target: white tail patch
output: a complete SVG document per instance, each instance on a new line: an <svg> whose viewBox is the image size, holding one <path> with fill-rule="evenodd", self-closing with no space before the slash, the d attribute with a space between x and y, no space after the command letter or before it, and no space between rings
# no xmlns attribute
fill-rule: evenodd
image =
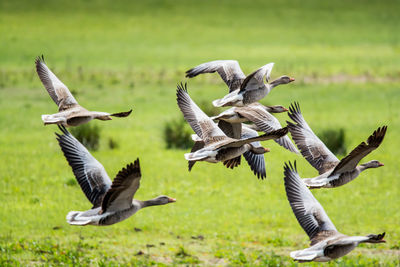
<svg viewBox="0 0 400 267"><path fill-rule="evenodd" d="M42 115L41 117L43 122L46 124L56 124L61 123L65 121L65 119L58 117L53 116L55 115Z"/></svg>
<svg viewBox="0 0 400 267"><path fill-rule="evenodd" d="M299 251L294 251L290 253L290 258L291 256L294 260L301 261L311 261L315 259L318 255L317 253L304 253L304 250L297 250Z"/></svg>
<svg viewBox="0 0 400 267"><path fill-rule="evenodd" d="M224 104L223 99L219 99L212 101L212 104L216 107L222 107L225 103Z"/></svg>
<svg viewBox="0 0 400 267"><path fill-rule="evenodd" d="M79 215L83 213L82 212L76 211L72 211L68 213L66 217L67 222L72 225L81 225L81 226L90 224L91 222L91 220L86 217L87 218L80 218Z"/></svg>

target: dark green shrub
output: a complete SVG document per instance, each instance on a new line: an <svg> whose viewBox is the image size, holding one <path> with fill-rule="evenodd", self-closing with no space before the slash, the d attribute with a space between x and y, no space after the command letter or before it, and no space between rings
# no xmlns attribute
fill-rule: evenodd
<svg viewBox="0 0 400 267"><path fill-rule="evenodd" d="M345 137L345 130L342 128L338 129L328 129L324 130L320 133L318 135L322 141L334 154L342 155L346 154Z"/></svg>
<svg viewBox="0 0 400 267"><path fill-rule="evenodd" d="M88 124L84 124L77 127L70 128L71 133L75 136L75 138L79 140L88 150L92 150L95 151L99 148L100 130L98 126L90 123Z"/></svg>
<svg viewBox="0 0 400 267"><path fill-rule="evenodd" d="M189 131L186 121L182 118L178 118L180 119L175 119L165 123L164 128L164 139L168 148L188 149L189 148L193 146L193 142L191 139L191 135L192 133L190 129Z"/></svg>
<svg viewBox="0 0 400 267"><path fill-rule="evenodd" d="M110 149L115 149L119 147L119 143L117 141L110 137L108 140L108 145Z"/></svg>

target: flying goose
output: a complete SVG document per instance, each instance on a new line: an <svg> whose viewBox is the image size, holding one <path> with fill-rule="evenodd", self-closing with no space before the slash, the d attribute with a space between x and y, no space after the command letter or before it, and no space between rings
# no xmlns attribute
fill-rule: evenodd
<svg viewBox="0 0 400 267"><path fill-rule="evenodd" d="M184 116L185 119L200 139L204 141L204 147L194 152L184 154L187 161L205 161L215 163L236 158L249 150L257 154L263 154L269 150L262 147L256 147L251 144L253 142L275 139L287 134L287 128L283 128L273 132L259 136L240 140L228 137L196 104L191 99L187 92L187 84L183 85L182 83L177 86L177 103Z"/></svg>
<svg viewBox="0 0 400 267"><path fill-rule="evenodd" d="M218 73L227 85L229 88L229 93L239 89L246 77L239 65L238 61L234 60L217 60L215 61L207 62L199 65L187 71L186 72L186 77L192 78L200 74L207 73L211 73L218 72Z"/></svg>
<svg viewBox="0 0 400 267"><path fill-rule="evenodd" d="M263 154L257 154L251 151L244 152L243 155L251 169L258 179L262 179L266 178L265 159ZM221 120L217 126L229 137L234 138L234 130L231 123L226 122ZM256 137L258 136L258 132L254 130L243 124L241 130L241 134L240 139L244 139ZM192 148L191 152L194 152L204 147L205 145L204 141L195 134L192 136L192 140L195 142ZM241 161L241 156L222 162L226 167L232 169L240 165ZM189 172L192 169L196 161L188 161ZM261 147L260 142L253 142L250 144L254 147ZM268 148L266 152L270 152Z"/></svg>
<svg viewBox="0 0 400 267"><path fill-rule="evenodd" d="M243 107L233 107L229 109L224 111L220 114L210 118L216 120L221 120L226 121L233 124L235 128L240 128L241 123L249 121L254 123L255 127L251 126L253 130L262 131L266 133L282 128L282 127L277 118L269 113L277 113L286 112L289 110L281 106L271 106L267 107L257 102L249 104ZM291 141L289 137L286 135L282 137L274 140L277 143L292 152L298 153L298 151Z"/></svg>
<svg viewBox="0 0 400 267"><path fill-rule="evenodd" d="M116 113L110 114L110 113L94 111L89 111L79 105L69 90L67 86L63 84L47 66L44 61L44 56L40 57L37 57L35 62L36 66L36 70L39 77L44 86L53 100L59 106L59 112L51 115L42 115L42 119L45 125L52 124L56 124L66 126L77 126L88 122L94 119L105 120L112 120L110 116L121 117L127 117L132 111Z"/></svg>
<svg viewBox="0 0 400 267"><path fill-rule="evenodd" d="M59 127L63 134L56 133L58 142L82 190L88 199L93 205L92 209L85 211L70 211L66 217L67 222L72 225L111 225L127 219L141 209L146 207L171 203L177 200L166 196L160 196L150 200L142 201L133 199L134 195L139 188L140 184L141 174L139 159L134 162L129 164L118 173L112 183L102 164L97 161L83 145L62 126Z"/></svg>
<svg viewBox="0 0 400 267"><path fill-rule="evenodd" d="M296 80L287 76L282 76L275 80L269 83L271 71L275 63L270 63L263 66L246 77L241 84L239 89L232 91L221 99L217 99L212 102L214 106L218 107L229 106L243 106L260 100L266 96L273 88L281 84L287 84ZM266 77L266 84L264 84L264 77ZM238 84L239 82L234 83ZM234 88L230 88L230 90Z"/></svg>
<svg viewBox="0 0 400 267"><path fill-rule="evenodd" d="M376 160L373 160L357 166L361 160L380 145L383 140L387 130L387 126L380 127L368 138L366 143L362 142L345 157L339 161L336 157L314 133L304 119L301 112L299 104L296 102L290 106L288 115L295 122L293 123L288 121L288 127L294 141L304 157L312 166L318 170L320 175L316 177L303 179L303 182L312 189L324 187L327 188L339 187L355 179L363 171L369 168L377 168L385 165Z"/></svg>
<svg viewBox="0 0 400 267"><path fill-rule="evenodd" d="M372 234L365 236L348 236L338 232L321 205L315 198L310 191L302 181L297 173L296 162L292 165L289 161L289 165L285 163L284 170L284 180L287 197L294 214L301 226L310 238L311 243L309 248L304 249L291 252L290 255L294 260L301 262L307 262L311 261L324 262L341 257L347 254L357 247L361 243L383 243L387 241L383 240L385 233L376 235Z"/></svg>
<svg viewBox="0 0 400 267"><path fill-rule="evenodd" d="M192 78L200 74L217 72L225 82L229 88L229 94L222 99L213 101L214 106L220 107L223 106L241 106L258 101L267 95L271 89L281 84L286 84L296 80L287 76L283 76L273 81L269 84L264 84L263 77L266 76L267 83L269 80L271 71L273 67L274 63L270 63L262 67L246 77L236 60L217 60L215 61L207 62L199 65L187 71L186 72L186 77Z"/></svg>

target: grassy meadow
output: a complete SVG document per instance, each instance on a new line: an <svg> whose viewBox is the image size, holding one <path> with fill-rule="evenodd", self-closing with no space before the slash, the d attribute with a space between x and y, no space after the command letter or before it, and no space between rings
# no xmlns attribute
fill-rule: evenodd
<svg viewBox="0 0 400 267"><path fill-rule="evenodd" d="M398 1L238 1L81 1L4 1L0 2L0 245L0 266L53 265L90 265L94 266L149 265L317 266L319 264L297 264L289 256L290 251L305 248L309 243L307 236L297 222L287 201L283 183L283 162L296 160L301 177L312 177L318 174L301 156L288 152L272 142L263 143L272 150L266 156L267 180L257 180L245 162L235 170L228 170L221 164L198 163L189 174L183 154L188 150L167 149L162 135L165 123L182 116L176 104L175 88L179 81L188 81L189 93L196 102L209 102L224 95L228 90L217 74L207 74L188 80L184 76L185 70L204 62L219 59L238 59L244 72L248 73L269 62L275 62L272 78L287 74L296 78L296 82L275 88L262 103L289 106L292 101L299 101L304 117L317 134L326 129L345 128L348 152L371 134L379 126L388 125L388 132L381 146L362 161L377 159L385 164L383 168L369 170L347 185L336 189L313 191L335 225L343 234L358 235L386 232L386 244L362 245L347 256L327 264L331 266L400 266L400 175L398 169L400 154L400 46ZM45 55L46 63L74 94L79 103L88 109L115 112L134 109L128 118L89 122L101 128L100 149L92 153L104 166L111 178L128 163L140 158L143 177L135 198L144 200L164 194L178 199L176 203L142 210L132 217L116 225L105 227L74 227L66 224L65 215L72 210L85 210L91 207L78 185L72 182L73 174L59 147L54 134L59 129L52 125L44 127L39 115L55 113L57 109L36 75L34 64L35 56ZM108 144L110 139L118 143L118 148L111 149ZM288 119L287 114L277 114L282 124Z"/></svg>

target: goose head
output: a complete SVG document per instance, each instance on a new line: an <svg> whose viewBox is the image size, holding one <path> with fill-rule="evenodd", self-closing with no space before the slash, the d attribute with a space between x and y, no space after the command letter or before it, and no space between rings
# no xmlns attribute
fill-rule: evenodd
<svg viewBox="0 0 400 267"><path fill-rule="evenodd" d="M296 79L285 75L283 76L282 76L276 79L269 84L273 87L275 87L281 84L287 84L292 82Z"/></svg>
<svg viewBox="0 0 400 267"><path fill-rule="evenodd" d="M162 195L160 196L159 196L153 199L154 202L158 204L155 205L164 205L170 203L176 202L176 199L163 195Z"/></svg>
<svg viewBox="0 0 400 267"><path fill-rule="evenodd" d="M376 168L384 166L384 164L376 160L372 160L372 161L367 162L363 164L360 165L362 166L366 169L371 168Z"/></svg>
<svg viewBox="0 0 400 267"><path fill-rule="evenodd" d="M277 105L273 106L267 106L266 109L268 112L273 113L278 113L287 112L288 110L288 109L280 105Z"/></svg>
<svg viewBox="0 0 400 267"><path fill-rule="evenodd" d="M271 151L270 150L269 148L265 148L260 146L261 147L255 147L251 145L250 150L251 151L256 154L263 154Z"/></svg>
<svg viewBox="0 0 400 267"><path fill-rule="evenodd" d="M376 235L374 234L367 235L368 238L370 238L366 241L364 242L369 243L383 243L387 242L383 239L385 235L385 231L384 233Z"/></svg>
<svg viewBox="0 0 400 267"><path fill-rule="evenodd" d="M140 201L142 209L143 207L147 207L159 205L164 205L170 203L176 202L176 199L168 197L169 196L162 195L155 198L148 200L144 201Z"/></svg>

